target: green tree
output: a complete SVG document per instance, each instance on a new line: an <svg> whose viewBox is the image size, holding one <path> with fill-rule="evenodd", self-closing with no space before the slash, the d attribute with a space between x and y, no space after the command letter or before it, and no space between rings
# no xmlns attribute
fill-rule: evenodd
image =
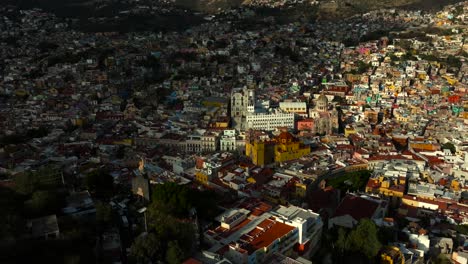
<svg viewBox="0 0 468 264"><path fill-rule="evenodd" d="M380 249L381 248L381 244L378 239L377 233L377 228L371 220L367 219L362 219L356 227L352 230L348 232L342 228L338 229L337 239L336 240L335 245L339 252L339 257L348 256L355 258L357 258L356 261L360 259L362 261L364 257L369 260L375 257Z"/></svg>
<svg viewBox="0 0 468 264"><path fill-rule="evenodd" d="M125 151L126 151L124 146L120 146L116 152L116 158L121 159L125 158Z"/></svg>
<svg viewBox="0 0 468 264"><path fill-rule="evenodd" d="M187 258L192 251L193 251L196 240L195 233L196 231L192 222L182 221L175 217L161 210L159 206L154 203L148 207L147 216L148 228L148 232L153 234L161 241L177 241L177 246L183 250L181 251L187 254L182 256ZM167 251L167 247L163 247L161 250L160 255L165 255Z"/></svg>
<svg viewBox="0 0 468 264"><path fill-rule="evenodd" d="M179 185L175 183L165 183L154 186L152 196L152 200L154 204L159 210L171 215L179 217L186 217L192 208L196 209L199 217L209 219L217 214L216 208L220 197L213 191L200 191L195 189L191 189L187 186Z"/></svg>
<svg viewBox="0 0 468 264"><path fill-rule="evenodd" d="M105 171L103 170L94 170L86 175L85 182L88 189L96 194L96 196L101 197L108 197L112 196L113 190L113 177Z"/></svg>
<svg viewBox="0 0 468 264"><path fill-rule="evenodd" d="M452 55L449 55L447 58L447 64L449 67L453 67L460 68L462 64L462 62L456 57Z"/></svg>
<svg viewBox="0 0 468 264"><path fill-rule="evenodd" d="M435 56L436 55L430 54L422 54L420 55L421 59L423 59L429 61L439 61L440 59Z"/></svg>
<svg viewBox="0 0 468 264"><path fill-rule="evenodd" d="M49 166L44 166L35 171L29 171L15 176L16 191L22 194L30 194L37 190L47 188L45 189L50 189L54 188L58 186L62 183L62 178L61 171L53 167Z"/></svg>
<svg viewBox="0 0 468 264"><path fill-rule="evenodd" d="M80 256L78 255L67 255L69 256L64 256L64 263L67 264L79 264L80 262Z"/></svg>
<svg viewBox="0 0 468 264"><path fill-rule="evenodd" d="M395 242L397 237L396 238L397 233L395 229L394 228L386 227L380 227L378 231L378 237L380 242L384 245L386 245L390 243L391 242Z"/></svg>
<svg viewBox="0 0 468 264"><path fill-rule="evenodd" d="M358 171L345 173L344 175L334 178L329 180L327 184L334 187L334 188L339 189L344 192L349 191L347 190L354 191L364 190L365 187L371 174L371 171L367 170L363 170L365 171ZM351 182L351 184L347 183Z"/></svg>
<svg viewBox="0 0 468 264"><path fill-rule="evenodd" d="M16 239L18 235L22 234L25 223L24 219L18 214L13 212L3 212L1 213L0 214L0 237L1 237L3 241L14 240Z"/></svg>
<svg viewBox="0 0 468 264"><path fill-rule="evenodd" d="M357 73L361 74L367 72L370 67L371 67L369 63L366 63L362 61L358 61L357 64Z"/></svg>
<svg viewBox="0 0 468 264"><path fill-rule="evenodd" d="M39 179L29 172L25 172L15 176L15 181L16 191L22 194L30 194L34 192L38 187L39 183Z"/></svg>
<svg viewBox="0 0 468 264"><path fill-rule="evenodd" d="M15 239L18 235L22 233L24 227L25 222L20 214L24 201L24 197L13 190L9 188L1 187L0 185L0 237L4 241L11 240Z"/></svg>
<svg viewBox="0 0 468 264"><path fill-rule="evenodd" d="M343 228L339 228L338 231L338 237L336 243L336 245L341 254L349 250L349 241L347 236L347 232Z"/></svg>
<svg viewBox="0 0 468 264"><path fill-rule="evenodd" d="M29 129L26 134L26 137L29 138L40 138L44 137L48 135L48 129L45 127L41 127L37 129Z"/></svg>
<svg viewBox="0 0 468 264"><path fill-rule="evenodd" d="M190 192L188 188L184 186L179 185L175 183L163 183L165 184L156 185L153 190L152 199L156 206L161 210L169 214L180 216L186 215L192 206L192 202L190 198Z"/></svg>
<svg viewBox="0 0 468 264"><path fill-rule="evenodd" d="M456 149L454 144L450 142L448 142L442 145L442 149L449 149L453 155L456 151Z"/></svg>
<svg viewBox="0 0 468 264"><path fill-rule="evenodd" d="M161 211L157 205L152 204L148 209L147 214L147 219L149 231L155 233L161 240L165 241L170 240L174 240L178 241L178 245L186 252L190 252L195 241L195 233L194 226L190 223L182 222L173 216L162 211Z"/></svg>
<svg viewBox="0 0 468 264"><path fill-rule="evenodd" d="M389 56L392 62L399 61L399 58L394 54L390 54L390 56Z"/></svg>
<svg viewBox="0 0 468 264"><path fill-rule="evenodd" d="M182 263L183 259L184 252L182 250L179 246L177 242L178 241L170 241L168 245L168 248L166 254L166 259L167 263L172 264L178 264Z"/></svg>
<svg viewBox="0 0 468 264"><path fill-rule="evenodd" d="M64 204L64 200L62 196L56 192L50 191L37 191L32 194L31 199L25 202L26 215L27 213L31 216L41 216L58 212L62 208Z"/></svg>
<svg viewBox="0 0 468 264"><path fill-rule="evenodd" d="M161 254L162 248L161 241L157 235L153 233L150 233L139 236L131 246L130 255L135 261L137 263L150 263L151 261L163 259L163 254Z"/></svg>
<svg viewBox="0 0 468 264"><path fill-rule="evenodd" d="M381 244L378 239L377 232L377 228L373 222L368 219L362 219L354 230L350 233L348 238L350 247L349 248L353 251L358 252L364 255L369 259L375 257L381 247Z"/></svg>
<svg viewBox="0 0 468 264"><path fill-rule="evenodd" d="M31 207L34 211L40 211L44 210L53 199L49 192L45 191L38 191L33 193L32 197L28 202Z"/></svg>
<svg viewBox="0 0 468 264"><path fill-rule="evenodd" d="M342 104L340 103L345 103L346 101L346 99L340 96L334 96L333 100L332 101L332 102L336 102Z"/></svg>
<svg viewBox="0 0 468 264"><path fill-rule="evenodd" d="M348 38L347 38L343 40L343 44L347 47L355 46L359 44L359 41L354 39Z"/></svg>
<svg viewBox="0 0 468 264"><path fill-rule="evenodd" d="M105 225L109 224L112 220L112 209L110 205L102 202L97 202L95 208L96 206L96 220L99 225Z"/></svg>
<svg viewBox="0 0 468 264"><path fill-rule="evenodd" d="M434 261L435 264L448 264L452 263L449 258L445 255L443 254L439 254Z"/></svg>
<svg viewBox="0 0 468 264"><path fill-rule="evenodd" d="M455 225L454 227L454 231L455 230L459 233L461 234L468 235L468 225Z"/></svg>
<svg viewBox="0 0 468 264"><path fill-rule="evenodd" d="M176 238L178 245L186 254L191 254L189 253L193 251L195 242L195 233L196 231L191 223L181 222L177 222L176 224L172 225L171 235L168 239L172 237Z"/></svg>

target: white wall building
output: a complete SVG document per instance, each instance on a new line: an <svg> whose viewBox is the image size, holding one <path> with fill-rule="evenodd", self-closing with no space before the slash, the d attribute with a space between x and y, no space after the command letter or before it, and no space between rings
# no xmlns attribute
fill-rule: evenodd
<svg viewBox="0 0 468 264"><path fill-rule="evenodd" d="M294 128L295 124L295 114L291 113L287 113L280 111L275 111L271 113L254 113L247 115L246 120L246 129L270 130L273 130L279 127Z"/></svg>
<svg viewBox="0 0 468 264"><path fill-rule="evenodd" d="M271 213L276 217L278 221L281 221L286 224L296 227L298 230L298 241L299 245L305 245L310 242L309 247L309 252L305 252L305 256L307 256L311 253L314 253L319 247L320 240L322 235L323 223L319 214L315 213L311 210L307 210L299 207L294 206L284 207L286 206L281 206L276 210Z"/></svg>
<svg viewBox="0 0 468 264"><path fill-rule="evenodd" d="M232 130L224 130L223 133L220 138L220 150L223 151L233 151L237 149L236 136L236 132L233 128Z"/></svg>
<svg viewBox="0 0 468 264"><path fill-rule="evenodd" d="M213 134L207 134L203 135L194 135L188 136L186 142L185 141L186 147L186 152L196 153L205 152L209 152L216 151L218 146L217 136Z"/></svg>
<svg viewBox="0 0 468 264"><path fill-rule="evenodd" d="M211 246L209 251L216 252L223 247L228 246L228 250L224 252L224 256L233 263L238 264L245 264L266 263L265 261L268 257L276 252L287 255L294 254L293 251L300 251L304 256L309 257L311 252L318 248L323 227L323 223L319 215L311 211L293 206L285 207L281 205L278 209L256 216L246 209L230 209L215 219L222 224L218 227L207 231L203 234L206 240ZM242 227L237 227L243 222ZM246 219L250 220L245 224Z"/></svg>

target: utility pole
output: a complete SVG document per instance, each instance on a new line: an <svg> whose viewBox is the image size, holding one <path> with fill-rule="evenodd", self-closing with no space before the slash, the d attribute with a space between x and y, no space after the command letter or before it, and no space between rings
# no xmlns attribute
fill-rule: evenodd
<svg viewBox="0 0 468 264"><path fill-rule="evenodd" d="M148 208L144 207L140 209L139 208L138 213L141 213L139 214L143 213L144 217L145 232L147 233L148 232L147 225L146 213L147 209Z"/></svg>

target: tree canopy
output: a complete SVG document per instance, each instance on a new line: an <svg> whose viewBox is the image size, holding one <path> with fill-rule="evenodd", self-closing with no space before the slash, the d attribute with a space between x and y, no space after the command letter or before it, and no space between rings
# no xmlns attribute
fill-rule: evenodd
<svg viewBox="0 0 468 264"><path fill-rule="evenodd" d="M186 217L192 209L196 209L199 217L206 218L210 218L216 215L218 195L212 191L200 191L196 189L192 189L186 186L173 183L167 183L163 184L159 184L154 187L152 195L152 201L159 209L169 214L180 217Z"/></svg>
<svg viewBox="0 0 468 264"><path fill-rule="evenodd" d="M30 216L37 217L49 214L53 214L59 211L64 205L64 197L59 193L55 191L50 191L40 190L42 191L37 191L32 194L31 198L25 202L25 206L26 214Z"/></svg>
<svg viewBox="0 0 468 264"><path fill-rule="evenodd" d="M21 233L24 227L24 220L20 214L23 205L24 197L17 193L13 190L4 187L0 187L0 208L3 208L0 211L0 236L4 242L14 238Z"/></svg>
<svg viewBox="0 0 468 264"><path fill-rule="evenodd" d="M35 191L42 189L54 189L62 183L62 177L60 171L50 166L46 166L34 171L29 171L15 176L16 191L22 194L31 194Z"/></svg>
<svg viewBox="0 0 468 264"><path fill-rule="evenodd" d="M198 231L195 224L198 218L212 219L217 213L217 202L219 197L215 192L209 191L203 191L174 183L165 183L153 186L152 198L152 202L148 207L146 214L148 226L148 233L141 235L132 246L131 253L134 262L139 263L145 263L149 260L166 260L167 263L180 263L191 255L197 244L195 233ZM197 213L197 218L192 215L194 208ZM160 243L160 241L168 241L168 243Z"/></svg>
<svg viewBox="0 0 468 264"><path fill-rule="evenodd" d="M452 263L448 257L443 254L439 254L435 259L433 262L433 263L438 264L448 264Z"/></svg>
<svg viewBox="0 0 468 264"><path fill-rule="evenodd" d="M96 220L98 224L99 225L104 226L108 224L112 221L112 209L110 205L102 202L97 202L95 206L96 208Z"/></svg>
<svg viewBox="0 0 468 264"><path fill-rule="evenodd" d="M159 260L163 259L180 262L169 262L172 263L180 263L184 259L188 257L193 250L196 243L194 226L192 222L179 219L165 212L160 210L159 206L154 203L147 210L148 233L144 234L137 238L131 248L131 255L135 263L147 263L151 260ZM169 243L162 243L162 241L172 241ZM173 257L176 252L177 254L177 258Z"/></svg>
<svg viewBox="0 0 468 264"><path fill-rule="evenodd" d="M452 143L448 142L444 144L443 144L441 148L444 149L449 149L453 155L456 151L455 145Z"/></svg>
<svg viewBox="0 0 468 264"><path fill-rule="evenodd" d="M166 260L168 264L180 264L183 260L183 255L184 255L182 250L179 246L177 242L178 241L170 241L168 245L168 247L166 255Z"/></svg>
<svg viewBox="0 0 468 264"><path fill-rule="evenodd" d="M131 247L131 256L136 263L148 263L155 259L162 259L163 257L161 253L162 246L162 242L155 233L150 233L148 234L144 234L138 237L135 241Z"/></svg>
<svg viewBox="0 0 468 264"><path fill-rule="evenodd" d="M330 178L327 183L328 185L332 186L337 189L339 189L343 192L350 191L355 191L364 190L365 187L371 174L371 172L367 170L363 170L365 171L358 171L345 173L344 175L333 178Z"/></svg>
<svg viewBox="0 0 468 264"><path fill-rule="evenodd" d="M375 257L381 247L381 244L378 238L377 233L377 228L371 220L367 219L362 219L359 223L356 228L348 232L343 229L342 228L338 230L338 238L335 244L341 254L353 253L359 255L365 256L367 259L371 259Z"/></svg>
<svg viewBox="0 0 468 264"><path fill-rule="evenodd" d="M85 179L85 183L87 187L90 191L95 193L97 197L103 198L104 197L109 197L112 195L113 191L113 177L105 171L101 169L97 170L95 170L87 174Z"/></svg>

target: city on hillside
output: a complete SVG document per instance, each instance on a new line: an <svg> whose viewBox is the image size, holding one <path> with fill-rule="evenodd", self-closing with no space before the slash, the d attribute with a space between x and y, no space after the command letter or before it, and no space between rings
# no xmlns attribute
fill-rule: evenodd
<svg viewBox="0 0 468 264"><path fill-rule="evenodd" d="M36 1L8 1L0 7L0 263L93 263L178 264L383 263L387 264L468 263L468 1L448 1L433 8L420 8L413 2L408 8L387 6L365 9L365 1L253 0L221 9L219 0L211 13L185 8L191 1L139 0L62 1ZM341 8L354 11L344 18L330 15Z"/></svg>

